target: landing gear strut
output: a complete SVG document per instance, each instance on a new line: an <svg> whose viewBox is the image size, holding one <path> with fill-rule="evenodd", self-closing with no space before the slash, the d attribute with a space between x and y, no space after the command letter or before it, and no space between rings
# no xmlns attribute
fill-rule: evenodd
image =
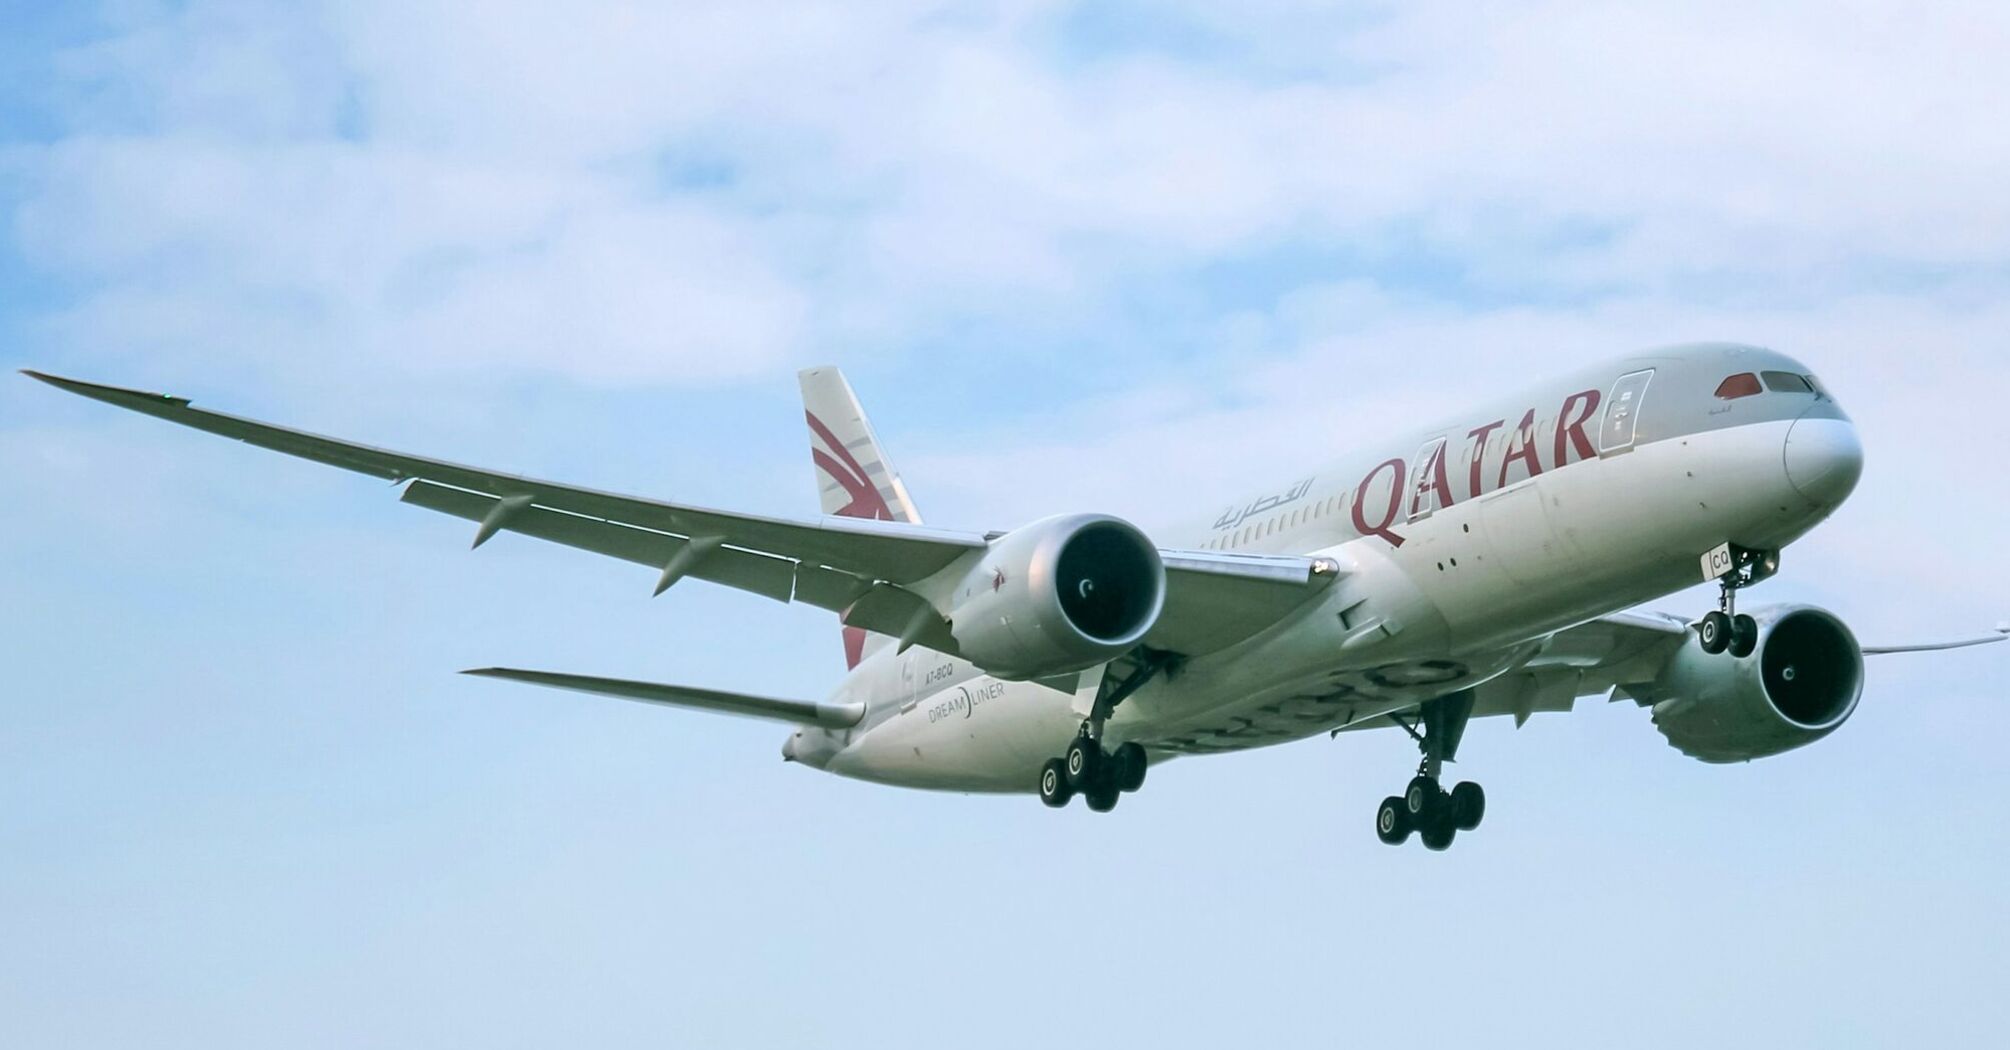
<svg viewBox="0 0 2010 1050"><path fill-rule="evenodd" d="M1384 844L1399 845L1418 833L1426 847L1437 852L1450 848L1458 832L1477 830L1485 816L1485 793L1477 783L1461 783L1447 793L1440 784L1443 763L1454 760L1474 706L1474 692L1466 690L1423 704L1414 723L1395 715L1390 716L1415 739L1423 756L1417 774L1402 795L1385 799L1377 811L1376 834Z"/></svg>
<svg viewBox="0 0 2010 1050"><path fill-rule="evenodd" d="M1093 812L1112 811L1121 795L1139 790L1145 779L1149 759L1142 745L1129 741L1109 751L1103 747L1104 726L1116 707L1159 674L1172 672L1181 658L1176 654L1141 647L1127 659L1134 665L1130 673L1119 678L1106 673L1091 711L1063 756L1047 761L1040 770L1039 793L1043 803L1053 808L1063 808L1079 793Z"/></svg>
<svg viewBox="0 0 2010 1050"><path fill-rule="evenodd" d="M1721 590L1719 609L1704 616L1695 626L1701 646L1706 653L1717 655L1727 652L1739 659L1751 656L1757 647L1759 629L1755 619L1736 612L1736 596L1738 591L1764 581L1777 574L1780 566L1779 552L1764 552L1731 546L1732 566L1719 579Z"/></svg>

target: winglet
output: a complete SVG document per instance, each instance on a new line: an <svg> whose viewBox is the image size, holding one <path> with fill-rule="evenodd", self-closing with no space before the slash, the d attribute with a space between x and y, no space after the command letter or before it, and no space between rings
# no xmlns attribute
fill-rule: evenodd
<svg viewBox="0 0 2010 1050"><path fill-rule="evenodd" d="M119 387L62 377L29 369L20 369L21 374L71 393L143 411L149 410L142 404L150 402L163 402L169 405L186 408L191 404L189 399L166 394Z"/></svg>

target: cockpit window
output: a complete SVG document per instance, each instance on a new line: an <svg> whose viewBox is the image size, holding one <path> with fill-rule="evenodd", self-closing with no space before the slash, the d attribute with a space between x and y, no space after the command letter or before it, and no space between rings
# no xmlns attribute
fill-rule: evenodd
<svg viewBox="0 0 2010 1050"><path fill-rule="evenodd" d="M1762 388L1759 377L1751 373L1744 373L1727 377L1716 391L1716 397L1725 400L1733 400L1761 394Z"/></svg>
<svg viewBox="0 0 2010 1050"><path fill-rule="evenodd" d="M1830 401L1835 400L1830 393L1816 376L1810 375L1804 377L1818 398Z"/></svg>
<svg viewBox="0 0 2010 1050"><path fill-rule="evenodd" d="M1797 374L1778 371L1769 371L1762 374L1765 387L1772 392L1797 393L1813 393L1814 391L1807 378Z"/></svg>

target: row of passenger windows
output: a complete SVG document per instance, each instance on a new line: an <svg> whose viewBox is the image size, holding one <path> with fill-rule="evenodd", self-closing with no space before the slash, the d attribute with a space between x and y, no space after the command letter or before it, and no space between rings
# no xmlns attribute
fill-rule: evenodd
<svg viewBox="0 0 2010 1050"><path fill-rule="evenodd" d="M1340 493L1320 502L1287 514L1278 515L1265 521L1243 527L1235 532L1215 538L1202 545L1202 549L1215 550L1232 550L1329 515L1342 512L1347 504L1348 496Z"/></svg>
<svg viewBox="0 0 2010 1050"><path fill-rule="evenodd" d="M1758 395L1764 392L1826 395L1815 377L1780 371L1767 371L1762 373L1742 373L1727 377L1716 391L1716 397L1723 400L1735 400Z"/></svg>
<svg viewBox="0 0 2010 1050"><path fill-rule="evenodd" d="M1244 527L1203 544L1201 550L1234 550L1327 515L1345 512L1354 494L1350 492L1337 494L1307 508ZM1456 457L1447 462L1447 473L1455 492L1464 492L1473 456L1478 454L1495 463L1520 436L1520 430L1501 427L1489 434L1483 449L1468 441L1455 445ZM1541 435L1554 433L1556 418L1545 416L1537 420L1532 431L1540 442ZM1485 486L1493 486L1498 479L1490 472L1483 478ZM1510 477L1510 483L1520 479L1521 471ZM1408 506L1405 502L1403 512L1407 521ZM1549 457L1545 452L1545 464Z"/></svg>

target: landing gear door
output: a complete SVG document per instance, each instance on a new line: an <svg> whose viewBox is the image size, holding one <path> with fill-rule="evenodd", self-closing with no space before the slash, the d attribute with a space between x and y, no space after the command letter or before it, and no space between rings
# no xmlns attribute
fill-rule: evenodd
<svg viewBox="0 0 2010 1050"><path fill-rule="evenodd" d="M1650 383L1654 375L1653 368L1624 375L1617 381L1607 402L1601 431L1600 454L1606 457L1631 450L1635 443L1639 414Z"/></svg>

